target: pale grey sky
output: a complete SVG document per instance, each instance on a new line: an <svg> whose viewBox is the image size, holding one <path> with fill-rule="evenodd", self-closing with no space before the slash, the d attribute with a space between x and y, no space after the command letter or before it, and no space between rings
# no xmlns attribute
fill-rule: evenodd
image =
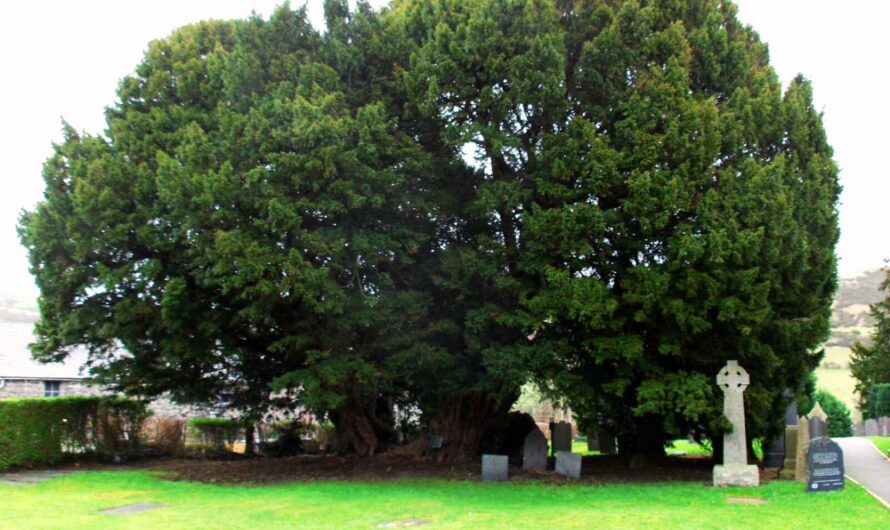
<svg viewBox="0 0 890 530"><path fill-rule="evenodd" d="M0 24L0 117L0 171L5 186L0 196L0 297L36 298L37 290L28 271L26 257L14 230L20 210L31 207L42 197L41 165L51 152L51 141L59 141L61 116L78 129L97 134L104 129L103 109L114 101L117 82L136 67L149 41L167 36L177 27L206 18L242 18L254 11L267 17L281 0L156 0L148 2L125 0L81 0L77 2L52 0L37 4L11 3L4 6ZM890 107L885 99L890 80L890 71L885 67L888 44L886 21L890 19L890 2L879 0L739 0L740 19L753 26L770 46L771 61L785 84L799 72L813 80L817 108L821 108L836 160L842 169L841 240L838 247L840 273L846 277L883 266L890 253L890 238L884 237L880 228L887 212L881 213L890 185L883 157L887 137L883 125L890 123ZM309 0L310 13L317 25L321 20L321 1Z"/></svg>

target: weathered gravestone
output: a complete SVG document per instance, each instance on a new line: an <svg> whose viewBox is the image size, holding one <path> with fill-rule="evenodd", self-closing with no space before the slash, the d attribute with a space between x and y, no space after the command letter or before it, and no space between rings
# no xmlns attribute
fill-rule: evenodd
<svg viewBox="0 0 890 530"><path fill-rule="evenodd" d="M442 449L443 445L443 437L439 435L431 435L429 438L429 449L434 451Z"/></svg>
<svg viewBox="0 0 890 530"><path fill-rule="evenodd" d="M564 451L571 452L572 446L572 424L568 422L550 422L552 454L555 455L560 451Z"/></svg>
<svg viewBox="0 0 890 530"><path fill-rule="evenodd" d="M793 398L793 393L787 388L783 393L784 398L792 398L785 412L785 429L776 438L768 448L764 455L764 463L765 467L780 468L780 477L784 475L788 476L787 469L794 469L795 463L795 452L788 453L789 445L792 449L796 448L793 442L789 444L789 435L796 443L796 426L798 422L796 401ZM788 427L795 427L790 432Z"/></svg>
<svg viewBox="0 0 890 530"><path fill-rule="evenodd" d="M855 423L853 426L854 436L858 437L862 437L865 436L865 427L864 423L860 422L859 423Z"/></svg>
<svg viewBox="0 0 890 530"><path fill-rule="evenodd" d="M828 418L826 414L819 403L817 402L813 409L807 417L809 424L809 435L811 439L816 439L828 436L827 425Z"/></svg>
<svg viewBox="0 0 890 530"><path fill-rule="evenodd" d="M843 453L840 446L825 435L812 440L807 451L806 462L806 483L808 492L815 492L839 490L844 488L844 468Z"/></svg>
<svg viewBox="0 0 890 530"><path fill-rule="evenodd" d="M609 434L601 431L598 435L598 444L599 450L601 454L606 455L614 454L616 451L616 440L615 436Z"/></svg>
<svg viewBox="0 0 890 530"><path fill-rule="evenodd" d="M548 447L546 438L542 432L536 427L526 436L523 446L523 470L546 470L548 458Z"/></svg>
<svg viewBox="0 0 890 530"><path fill-rule="evenodd" d="M876 420L872 419L868 419L865 423L865 428L866 436L879 436L880 432L878 424Z"/></svg>
<svg viewBox="0 0 890 530"><path fill-rule="evenodd" d="M759 486L759 471L757 465L747 465L747 443L745 425L743 393L750 383L750 378L747 372L734 360L730 360L724 368L717 374L717 383L724 395L724 416L732 423L733 430L724 435L723 465L714 466L713 481L715 486Z"/></svg>
<svg viewBox="0 0 890 530"><path fill-rule="evenodd" d="M890 436L890 417L882 417L879 421L881 436Z"/></svg>
<svg viewBox="0 0 890 530"><path fill-rule="evenodd" d="M801 481L805 481L806 463L806 455L811 437L809 433L809 422L806 416L800 418L798 429L795 476L795 480Z"/></svg>
<svg viewBox="0 0 890 530"><path fill-rule="evenodd" d="M484 481L503 481L508 479L508 467L509 459L507 455L502 455L482 454L482 476Z"/></svg>
<svg viewBox="0 0 890 530"><path fill-rule="evenodd" d="M782 479L794 480L796 477L797 462L799 430L799 425L787 425L785 429L785 458L779 476Z"/></svg>
<svg viewBox="0 0 890 530"><path fill-rule="evenodd" d="M599 451L599 441L597 433L591 433L587 435L587 450L590 452Z"/></svg>
<svg viewBox="0 0 890 530"><path fill-rule="evenodd" d="M572 478L580 478L582 463L582 455L560 450L556 455L555 473Z"/></svg>

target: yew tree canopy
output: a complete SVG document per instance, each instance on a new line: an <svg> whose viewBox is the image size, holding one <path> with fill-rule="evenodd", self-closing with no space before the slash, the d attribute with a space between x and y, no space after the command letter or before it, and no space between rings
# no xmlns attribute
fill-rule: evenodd
<svg viewBox="0 0 890 530"><path fill-rule="evenodd" d="M326 1L327 31L319 33L308 24L304 11L283 6L268 21L204 22L154 42L134 75L123 79L103 136L80 136L72 128L45 167L46 200L22 217L21 231L42 295L36 354L49 359L76 344L88 344L108 377L125 387L205 398L221 392L247 403L269 402L271 382L309 404L333 410L352 402L378 412L380 398L418 407L427 417L455 398L472 392L492 396L499 411L528 377L569 403L584 420L623 434L649 429L657 436L723 428L714 374L731 358L752 374L746 398L751 435L766 434L782 414L784 388L799 392L820 356L814 351L827 334L831 299L836 283L838 173L807 81L799 76L783 89L755 32L738 21L733 3L719 0L398 0L378 13L363 3L352 13L343 1ZM116 361L103 356L120 344L133 355ZM386 419L375 411L371 423L377 427Z"/></svg>

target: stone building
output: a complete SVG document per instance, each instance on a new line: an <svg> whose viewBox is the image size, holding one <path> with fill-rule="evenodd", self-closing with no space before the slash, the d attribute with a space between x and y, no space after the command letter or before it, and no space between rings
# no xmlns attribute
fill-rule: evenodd
<svg viewBox="0 0 890 530"><path fill-rule="evenodd" d="M62 363L40 363L32 359L28 345L35 340L33 334L33 323L21 322L0 321L0 399L47 397L78 395L95 395L103 393L101 388L91 385L83 368L87 360L87 351L82 348L75 349ZM179 418L223 416L224 410L212 410L202 407L178 405L163 396L148 404L156 418Z"/></svg>

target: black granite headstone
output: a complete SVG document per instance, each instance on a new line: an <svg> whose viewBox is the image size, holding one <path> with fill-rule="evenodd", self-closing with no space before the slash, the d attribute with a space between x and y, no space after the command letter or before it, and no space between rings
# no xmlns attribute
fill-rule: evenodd
<svg viewBox="0 0 890 530"><path fill-rule="evenodd" d="M551 449L554 456L561 451L571 452L572 446L572 425L568 422L550 422L551 438Z"/></svg>
<svg viewBox="0 0 890 530"><path fill-rule="evenodd" d="M604 432L600 432L598 436L598 444L599 450L601 454L606 455L614 454L616 451L616 441L615 437L609 434Z"/></svg>
<svg viewBox="0 0 890 530"><path fill-rule="evenodd" d="M772 441L766 448L764 452L764 468L781 468L785 458L785 435L784 432L776 437Z"/></svg>
<svg viewBox="0 0 890 530"><path fill-rule="evenodd" d="M811 440L806 454L806 483L808 492L815 492L841 490L844 486L844 465L843 452L837 443L826 437L822 437Z"/></svg>

